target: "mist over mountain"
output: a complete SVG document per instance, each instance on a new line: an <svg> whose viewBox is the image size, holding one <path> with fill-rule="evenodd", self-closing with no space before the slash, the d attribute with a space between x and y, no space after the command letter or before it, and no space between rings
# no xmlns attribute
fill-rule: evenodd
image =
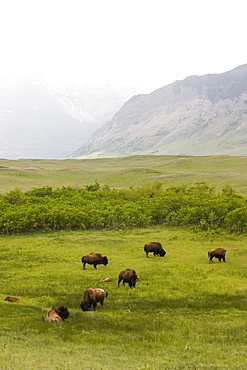
<svg viewBox="0 0 247 370"><path fill-rule="evenodd" d="M133 95L140 92L140 88L132 87L125 87L99 86L82 83L62 82L48 80L41 75L35 75L18 78L1 78L0 83L0 157L12 159L23 158L65 158L86 141L90 138L91 134L106 122L111 119L121 106Z"/></svg>
<svg viewBox="0 0 247 370"><path fill-rule="evenodd" d="M232 155L247 155L247 63L226 73L218 74L210 74L202 76L191 76L181 81L176 81L169 85L156 90L150 94L135 95L122 106L112 119L107 122L93 134L90 140L73 153L71 157L91 158L124 156L141 154L202 155L217 155L221 154Z"/></svg>

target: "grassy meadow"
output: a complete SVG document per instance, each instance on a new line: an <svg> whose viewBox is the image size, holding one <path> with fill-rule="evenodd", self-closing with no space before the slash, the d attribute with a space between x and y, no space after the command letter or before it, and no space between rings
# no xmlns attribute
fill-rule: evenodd
<svg viewBox="0 0 247 370"><path fill-rule="evenodd" d="M196 183L205 182L210 186L214 186L217 190L221 190L224 185L230 185L236 191L247 196L247 175L245 170L247 167L247 157L217 156L194 157L184 156L131 156L131 157L99 159L73 159L53 160L31 159L10 160L0 159L0 192L4 193L19 187L23 191L38 187L49 186L55 188L59 188L63 186L71 186L76 188L80 188L86 185L93 184L96 179L102 185L108 185L113 188L132 187L140 186L158 181L163 183L165 188L184 184L188 186L192 186Z"/></svg>
<svg viewBox="0 0 247 370"><path fill-rule="evenodd" d="M247 260L246 237L203 234L194 234L184 229L156 227L121 231L101 231L63 232L13 236L2 236L0 240L1 278L0 311L0 369L8 369L124 369L246 369L247 343L246 321L247 317ZM101 287L109 292L103 307L97 306L96 311L83 312L79 306L84 290L90 287ZM47 311L52 305L66 305L71 313L69 319L61 323L45 323L44 319ZM109 259L108 266L99 265L96 271L92 266L86 265L86 270L82 269L81 256L92 251L99 251ZM132 290L126 285L117 287L118 273L124 268L134 268L138 270L140 279ZM162 242L167 254L164 258L151 256L147 259L142 248L146 241L157 240ZM208 249L223 246L227 249L226 263L219 263L217 259L209 265L207 254ZM8 295L20 297L20 301L11 303L3 300ZM99 282L104 277L112 278L111 282Z"/></svg>
<svg viewBox="0 0 247 370"><path fill-rule="evenodd" d="M142 369L179 369L246 370L247 352L247 236L212 232L194 233L184 228L167 228L163 226L142 229L67 231L0 236L0 370L85 369L89 370ZM80 188L98 181L100 185L108 185L113 188L137 187L159 181L166 187L182 185L192 186L204 182L220 191L224 185L231 185L234 190L242 195L247 195L246 157L213 156L208 157L161 156L135 156L122 158L79 160L72 159L58 160L0 160L0 192L5 193L17 188L24 191L38 187L49 186L56 188L69 186ZM99 304L95 311L83 312L79 306L84 291L90 287L98 287L107 290L109 294L102 308ZM117 286L118 273L125 268L137 268L140 278L134 290L125 285ZM44 321L48 308L65 304L70 312L69 318L63 322L48 323ZM92 266L86 265L86 270L82 269L81 257L91 252L99 252L108 257L109 263L106 267L100 264L96 270ZM143 245L149 241L160 241L167 253L164 258L144 255ZM207 256L208 249L226 247L226 263L216 260L210 265ZM8 302L3 299L8 295L20 297L20 302ZM99 282L104 277L112 278L110 282Z"/></svg>

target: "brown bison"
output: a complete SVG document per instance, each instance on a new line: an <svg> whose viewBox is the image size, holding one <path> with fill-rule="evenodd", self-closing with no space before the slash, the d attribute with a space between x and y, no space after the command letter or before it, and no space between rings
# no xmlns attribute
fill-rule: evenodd
<svg viewBox="0 0 247 370"><path fill-rule="evenodd" d="M20 298L16 297L8 296L3 300L11 302L15 302L20 301Z"/></svg>
<svg viewBox="0 0 247 370"><path fill-rule="evenodd" d="M118 288L121 281L123 282L123 285L125 285L125 283L128 283L130 288L135 287L136 282L139 280L139 279L137 271L133 269L125 269L119 273L118 282Z"/></svg>
<svg viewBox="0 0 247 370"><path fill-rule="evenodd" d="M97 267L97 265L102 264L106 266L108 263L108 258L105 256L103 256L99 253L91 253L82 257L83 269L85 269L86 262L87 263L91 265L94 265L95 270Z"/></svg>
<svg viewBox="0 0 247 370"><path fill-rule="evenodd" d="M225 263L226 262L225 259L226 249L222 248L215 248L217 249L213 249L208 252L209 262L214 262L211 260L215 257L216 259L217 257L220 262L221 262L222 259Z"/></svg>
<svg viewBox="0 0 247 370"><path fill-rule="evenodd" d="M53 306L52 308L48 310L45 320L47 322L52 322L56 321L58 322L63 321L68 318L69 314L68 308L65 306L61 306L57 307Z"/></svg>
<svg viewBox="0 0 247 370"><path fill-rule="evenodd" d="M88 288L84 293L83 300L80 304L80 308L81 307L83 311L88 311L91 307L93 304L94 312L98 302L100 302L101 306L103 306L104 300L108 295L108 292L104 291L103 289L97 288Z"/></svg>
<svg viewBox="0 0 247 370"><path fill-rule="evenodd" d="M157 242L149 242L144 245L144 250L146 253L146 257L148 257L148 253L154 252L153 253L154 256L158 255L162 257L164 257L166 254L165 250L163 248L161 243Z"/></svg>

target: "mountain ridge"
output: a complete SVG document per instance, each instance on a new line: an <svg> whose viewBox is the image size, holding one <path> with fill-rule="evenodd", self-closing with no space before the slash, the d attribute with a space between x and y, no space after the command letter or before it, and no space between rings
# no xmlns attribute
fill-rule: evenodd
<svg viewBox="0 0 247 370"><path fill-rule="evenodd" d="M140 154L167 154L176 155L180 154L193 155L214 155L218 154L241 155L247 155L247 63L230 71L220 74L209 74L201 76L191 76L160 88L149 94L136 95L127 101L113 117L94 133L89 141L73 153L71 157L87 158L112 157Z"/></svg>

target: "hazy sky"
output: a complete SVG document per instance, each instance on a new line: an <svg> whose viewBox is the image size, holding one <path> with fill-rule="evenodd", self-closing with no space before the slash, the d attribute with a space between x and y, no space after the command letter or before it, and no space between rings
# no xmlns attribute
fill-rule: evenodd
<svg viewBox="0 0 247 370"><path fill-rule="evenodd" d="M1 0L0 5L0 38L1 44L0 75L21 74L32 71L40 71L53 77L103 84L139 86L146 93L188 76L225 72L247 62L246 33L246 15L245 0L103 0Z"/></svg>

